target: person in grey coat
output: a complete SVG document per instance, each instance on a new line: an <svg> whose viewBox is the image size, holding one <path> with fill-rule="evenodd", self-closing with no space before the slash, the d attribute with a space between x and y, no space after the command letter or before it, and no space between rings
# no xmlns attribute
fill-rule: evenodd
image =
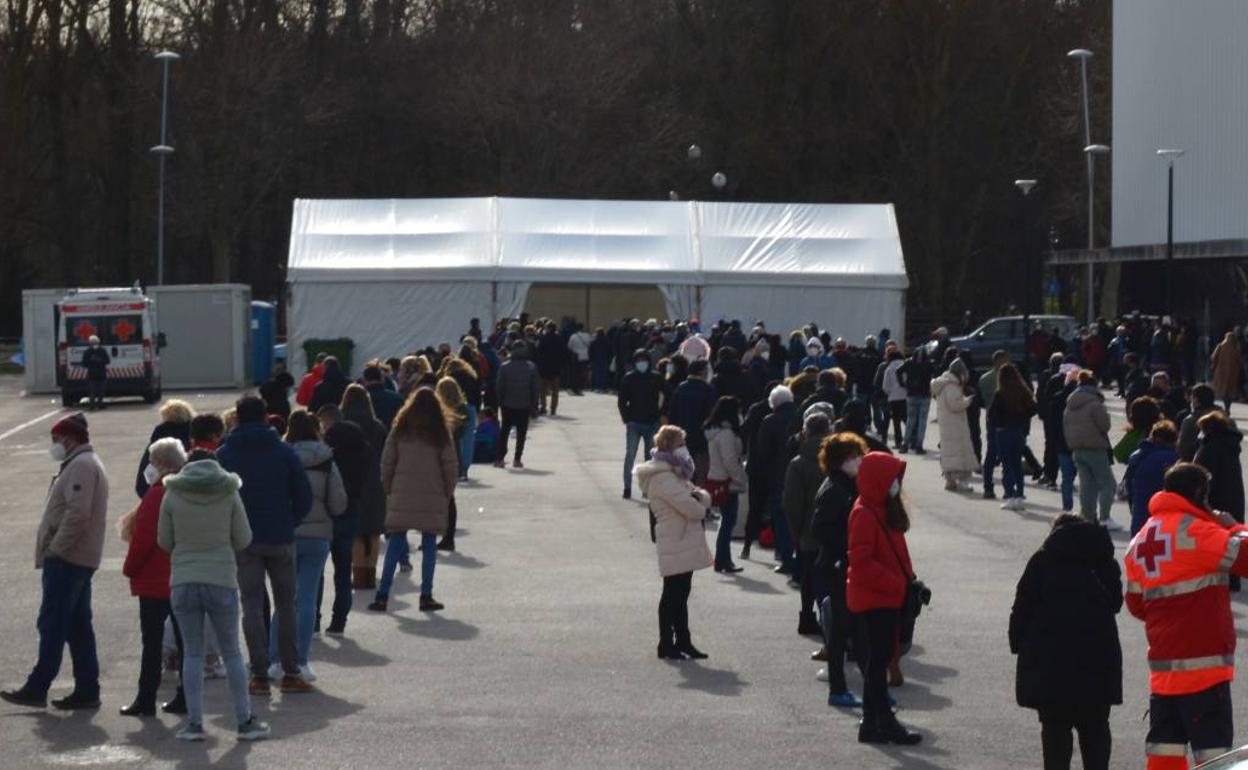
<svg viewBox="0 0 1248 770"><path fill-rule="evenodd" d="M1110 463L1110 420L1102 395L1097 388L1095 372L1085 369L1078 372L1078 388L1069 396L1063 416L1063 432L1075 465L1079 484L1080 514L1086 519L1112 530L1121 529L1121 525L1110 518L1110 508L1116 493L1116 484Z"/></svg>
<svg viewBox="0 0 1248 770"><path fill-rule="evenodd" d="M496 394L501 413L501 423L498 452L494 467L505 468L508 441L513 426L517 435L513 468L524 468L522 460L530 418L537 413L541 383L537 368L529 358L528 345L522 342L518 342L512 346L509 359L500 366L496 382Z"/></svg>

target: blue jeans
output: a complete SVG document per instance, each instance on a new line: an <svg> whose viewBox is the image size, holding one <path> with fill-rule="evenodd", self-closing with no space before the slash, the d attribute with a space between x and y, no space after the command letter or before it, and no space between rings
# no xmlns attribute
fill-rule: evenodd
<svg viewBox="0 0 1248 770"><path fill-rule="evenodd" d="M768 504L772 527L775 538L775 556L777 561L790 570L795 570L796 563L792 541L782 503L783 490L782 485L777 484L769 491Z"/></svg>
<svg viewBox="0 0 1248 770"><path fill-rule="evenodd" d="M300 667L307 665L310 647L317 615L317 597L326 562L330 552L331 541L325 539L301 537L295 539L296 583L295 596L296 618L296 661ZM269 648L270 661L278 659L277 645L279 624L278 616L275 612L272 619Z"/></svg>
<svg viewBox="0 0 1248 770"><path fill-rule="evenodd" d="M1068 452L1059 452L1057 454L1061 478L1060 483L1060 490L1063 512L1070 512L1074 510L1073 490L1076 471L1072 455Z"/></svg>
<svg viewBox="0 0 1248 770"><path fill-rule="evenodd" d="M42 570L42 599L37 620L37 628L39 635L38 659L24 687L35 693L46 694L60 670L65 646L69 645L75 683L75 692L86 697L97 697L99 693L99 670L91 607L91 581L95 570L72 564L53 556L46 556Z"/></svg>
<svg viewBox="0 0 1248 770"><path fill-rule="evenodd" d="M467 405L467 416L460 441L460 469L461 475L466 475L468 469L472 464L478 420L478 412L475 407Z"/></svg>
<svg viewBox="0 0 1248 770"><path fill-rule="evenodd" d="M596 360L591 363L591 384L593 389L597 391L602 391L607 389L609 382L609 361L603 360Z"/></svg>
<svg viewBox="0 0 1248 770"><path fill-rule="evenodd" d="M384 600L389 596L400 555L404 550L408 550L406 532L388 534L382 574L377 590L377 597ZM422 596L432 596L434 570L436 565L437 553L437 534L421 533L422 568L421 573L422 582L420 591Z"/></svg>
<svg viewBox="0 0 1248 770"><path fill-rule="evenodd" d="M910 451L922 450L923 446L931 401L930 396L907 397L906 444Z"/></svg>
<svg viewBox="0 0 1248 770"><path fill-rule="evenodd" d="M739 504L739 494L730 492L727 497L727 501L720 506L721 519L716 541L716 546L714 562L717 566L724 567L731 566L733 562L730 550L732 533L736 526Z"/></svg>
<svg viewBox="0 0 1248 770"><path fill-rule="evenodd" d="M1023 446L1025 439L1024 430L1017 428L999 428L995 431L996 437L995 448L1002 465L1002 474L1003 496L1007 499L1024 497L1024 480L1022 462Z"/></svg>
<svg viewBox="0 0 1248 770"><path fill-rule="evenodd" d="M639 442L644 442L645 451L643 461L647 460L653 447L653 438L658 429L658 423L626 422L626 448L623 471L623 482L625 491L631 491L632 483L632 473L636 458Z"/></svg>
<svg viewBox="0 0 1248 770"><path fill-rule="evenodd" d="M205 618L210 621L215 632L219 653L225 664L237 721L240 725L252 718L246 668L239 643L240 601L238 589L200 583L174 585L171 592L171 604L183 637L182 679L190 723L203 724L203 697Z"/></svg>

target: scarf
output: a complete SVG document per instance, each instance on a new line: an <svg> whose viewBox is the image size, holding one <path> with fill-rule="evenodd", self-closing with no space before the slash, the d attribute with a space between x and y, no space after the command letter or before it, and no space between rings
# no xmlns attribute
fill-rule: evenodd
<svg viewBox="0 0 1248 770"><path fill-rule="evenodd" d="M667 452L655 451L652 455L653 460L664 462L670 465L677 476L687 481L691 479L694 471L694 464L691 457L687 461L672 452Z"/></svg>

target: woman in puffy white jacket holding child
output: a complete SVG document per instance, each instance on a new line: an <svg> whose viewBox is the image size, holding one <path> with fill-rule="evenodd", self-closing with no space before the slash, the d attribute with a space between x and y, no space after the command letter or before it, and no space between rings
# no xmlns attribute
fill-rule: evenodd
<svg viewBox="0 0 1248 770"><path fill-rule="evenodd" d="M656 544L660 572L664 582L659 607L660 640L658 646L658 658L677 660L707 658L692 643L688 623L688 600L693 572L710 567L712 558L703 529L703 520L710 505L710 494L691 483L694 467L693 459L685 445L685 432L677 426L668 425L661 427L655 437L655 451L651 460L636 467L635 473L639 487L649 500L654 520L653 536Z"/></svg>

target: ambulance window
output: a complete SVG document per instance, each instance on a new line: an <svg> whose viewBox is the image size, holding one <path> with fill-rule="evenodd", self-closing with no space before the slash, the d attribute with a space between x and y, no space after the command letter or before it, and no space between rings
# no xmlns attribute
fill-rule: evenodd
<svg viewBox="0 0 1248 770"><path fill-rule="evenodd" d="M111 346L133 344L140 344L143 338L142 315L135 314L119 316L72 316L66 318L66 339L71 346L85 346L92 335L99 336L102 345Z"/></svg>

